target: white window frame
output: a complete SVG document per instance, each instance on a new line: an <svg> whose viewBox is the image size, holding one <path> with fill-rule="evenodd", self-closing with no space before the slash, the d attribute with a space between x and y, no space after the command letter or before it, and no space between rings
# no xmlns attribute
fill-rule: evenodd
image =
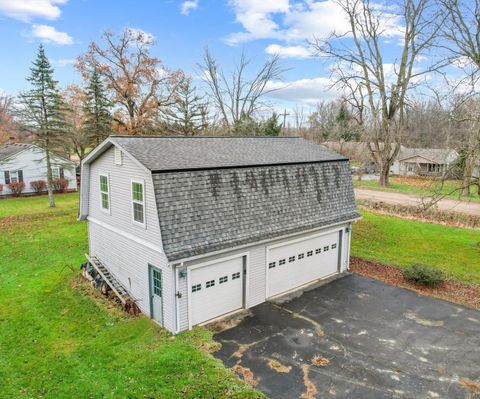
<svg viewBox="0 0 480 399"><path fill-rule="evenodd" d="M143 227L146 228L146 209L145 202L146 204L145 197L145 181L143 180L137 180L133 179L131 180L130 189L131 213L132 221L135 224ZM142 185L143 193L143 200L142 202L134 200L133 197L133 184L135 183L140 184ZM142 204L143 208L143 223L139 222L134 219L134 203L141 204Z"/></svg>
<svg viewBox="0 0 480 399"><path fill-rule="evenodd" d="M109 175L108 173L100 173L99 176L99 183L98 181L99 186L100 206L100 208L104 213L111 214L111 189ZM101 186L101 176L106 177L107 181L108 192L106 193L108 196L108 209L104 208L103 205L103 200L102 196L105 192L102 191Z"/></svg>
<svg viewBox="0 0 480 399"><path fill-rule="evenodd" d="M10 183L15 183L19 182L19 177L18 170L12 170L14 171L9 171L9 177ZM15 175L15 180L13 177L14 173Z"/></svg>
<svg viewBox="0 0 480 399"><path fill-rule="evenodd" d="M51 168L52 174L52 178L55 179L60 179L60 167L56 166L52 166ZM57 176L59 177L55 177L54 169L57 173Z"/></svg>

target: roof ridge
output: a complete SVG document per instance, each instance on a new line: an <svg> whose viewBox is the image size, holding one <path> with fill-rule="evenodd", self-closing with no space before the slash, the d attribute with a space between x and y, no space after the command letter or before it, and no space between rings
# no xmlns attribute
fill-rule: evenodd
<svg viewBox="0 0 480 399"><path fill-rule="evenodd" d="M151 138L167 138L190 139L214 138L223 139L256 139L260 138L277 139L282 139L286 138L293 139L301 139L306 140L302 137L298 136L169 136L147 135L142 136L120 135L110 135L111 138L134 138L138 139Z"/></svg>

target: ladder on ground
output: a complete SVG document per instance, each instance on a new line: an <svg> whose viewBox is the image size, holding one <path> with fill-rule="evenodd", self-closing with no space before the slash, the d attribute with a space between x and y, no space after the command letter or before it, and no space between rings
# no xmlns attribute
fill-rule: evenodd
<svg viewBox="0 0 480 399"><path fill-rule="evenodd" d="M112 290L116 295L124 306L128 302L133 301L126 289L123 286L117 279L103 264L96 256L91 256L85 255L89 262L101 276L105 282Z"/></svg>

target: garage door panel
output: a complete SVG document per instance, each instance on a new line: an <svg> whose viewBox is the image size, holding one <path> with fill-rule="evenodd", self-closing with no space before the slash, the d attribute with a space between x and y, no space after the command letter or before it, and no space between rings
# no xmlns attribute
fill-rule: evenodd
<svg viewBox="0 0 480 399"><path fill-rule="evenodd" d="M193 326L238 309L243 306L243 258L240 257L231 259L191 270L190 275L191 314Z"/></svg>
<svg viewBox="0 0 480 399"><path fill-rule="evenodd" d="M333 233L311 238L269 249L268 252L268 263L267 268L268 278L267 297L271 297L337 272L339 261L339 240L340 234L338 231Z"/></svg>

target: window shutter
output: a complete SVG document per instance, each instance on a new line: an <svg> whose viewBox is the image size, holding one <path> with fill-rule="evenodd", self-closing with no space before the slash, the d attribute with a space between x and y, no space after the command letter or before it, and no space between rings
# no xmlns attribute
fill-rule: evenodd
<svg viewBox="0 0 480 399"><path fill-rule="evenodd" d="M64 179L64 170L61 166L59 169L59 174L61 179Z"/></svg>
<svg viewBox="0 0 480 399"><path fill-rule="evenodd" d="M19 182L23 182L23 172L22 170L18 170L18 180Z"/></svg>
<svg viewBox="0 0 480 399"><path fill-rule="evenodd" d="M7 186L10 182L10 176L9 171L5 171L4 173L5 177L5 183Z"/></svg>

